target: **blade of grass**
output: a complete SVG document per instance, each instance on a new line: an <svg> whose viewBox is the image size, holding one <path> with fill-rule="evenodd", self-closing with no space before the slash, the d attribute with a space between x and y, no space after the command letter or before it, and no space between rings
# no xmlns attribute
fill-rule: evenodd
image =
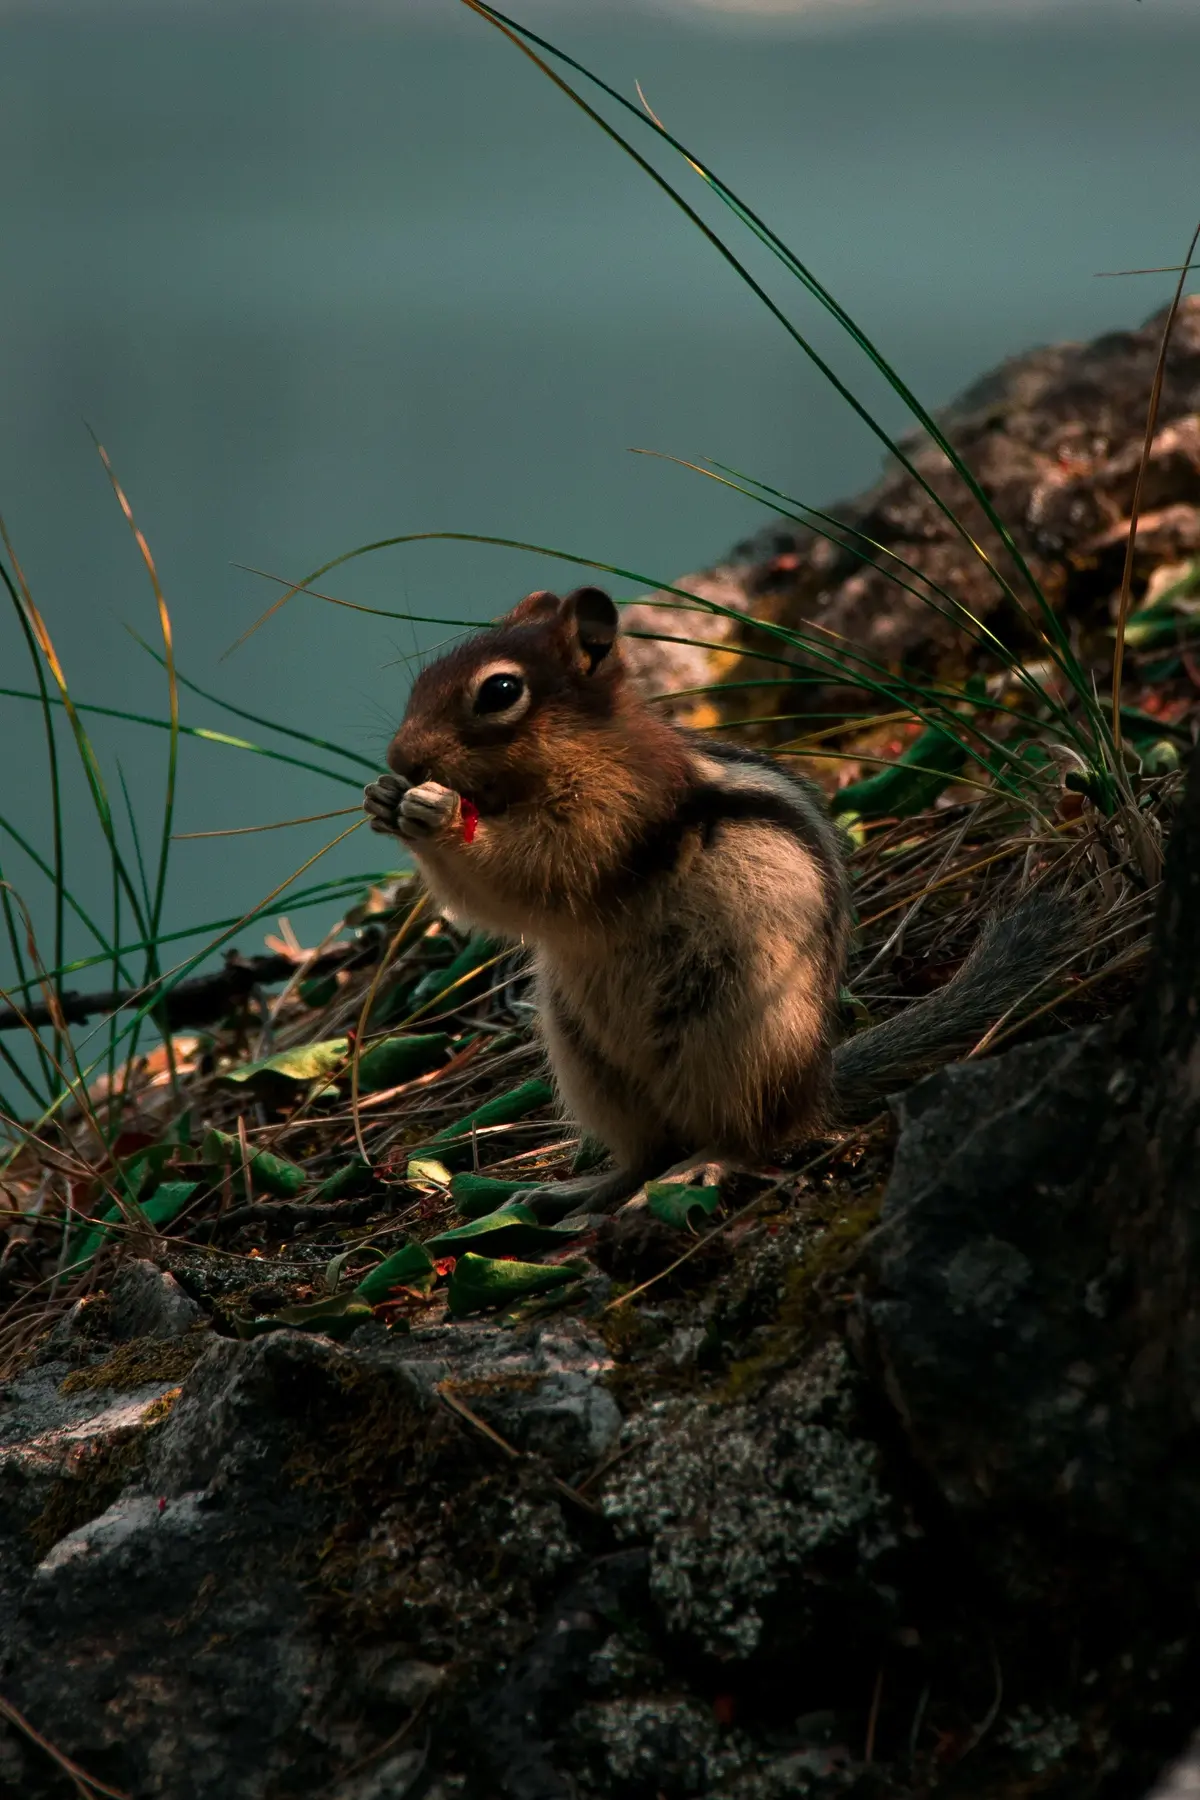
<svg viewBox="0 0 1200 1800"><path fill-rule="evenodd" d="M116 765L125 805L127 821L134 847L135 859L143 902L148 912L151 905L150 892L138 825L121 762L117 759Z"/></svg>
<svg viewBox="0 0 1200 1800"><path fill-rule="evenodd" d="M793 647L801 643L810 654L845 678L845 664L827 649L793 631L765 620L747 620L745 615L680 587L637 571L549 546L485 534L443 531L400 534L359 546L332 559L288 589L225 653L230 655L299 592L311 592L311 583L332 569L366 555L414 542L441 541L477 543L545 555L578 567L586 567L653 588L656 595L671 594L704 611L746 624ZM899 693L915 691L914 684L889 676L887 670L848 645L845 650L858 666L872 669L879 679L862 683L894 704ZM383 609L369 609L382 616L406 620L406 613ZM697 640L672 637L668 642L695 644ZM767 659L790 665L790 658L776 657ZM745 652L763 661L763 651ZM654 634L635 632L631 636L652 638ZM728 649L727 645L711 646L702 644L698 647Z"/></svg>
<svg viewBox="0 0 1200 1800"><path fill-rule="evenodd" d="M193 727L181 724L178 729L180 735L249 752L318 774L347 786L359 788L362 784L354 777L255 743L207 728ZM163 730L171 730L171 721L98 704L72 701L76 713L102 716ZM25 690L0 687L0 697L37 700L38 696ZM65 704L60 698L50 697L51 707Z"/></svg>
<svg viewBox="0 0 1200 1800"><path fill-rule="evenodd" d="M841 542L840 546L948 619L966 627L983 649L987 649L1017 678L1038 703L1050 706L1061 727L1076 740L1083 742L1068 713L1033 681L1023 663L984 622L941 585L895 551L851 525L736 470L715 462L709 468L677 457L664 458L728 486L750 498L771 497L766 503L780 516L787 517L834 543L840 543L825 526L847 533L872 550L895 561L905 571L946 602L955 618L933 605L921 590L897 579L893 573L851 543ZM663 457L663 453L642 451L637 453Z"/></svg>
<svg viewBox="0 0 1200 1800"><path fill-rule="evenodd" d="M35 674L46 742L48 779L50 791L53 866L55 964L59 965L63 962L65 923L65 852L62 819L61 790L57 742L45 673L34 635L19 594L7 570L0 563L0 575L13 605ZM4 522L0 516L0 537L9 551L21 588L25 586L23 573L13 551ZM11 942L16 943L15 924L11 921L8 897L5 892L4 911ZM24 974L18 948L17 967L19 976ZM45 1073L49 1083L49 1070L46 1066Z"/></svg>
<svg viewBox="0 0 1200 1800"><path fill-rule="evenodd" d="M14 967L17 977L17 987L27 999L30 995L34 984L31 980L26 969L10 901L6 891L0 891L0 910L2 910ZM5 878L3 861L0 859L0 882Z"/></svg>
<svg viewBox="0 0 1200 1800"><path fill-rule="evenodd" d="M1151 388L1143 445L1131 501L1129 529L1118 606L1112 680L1112 737L1119 752L1122 743L1120 703L1126 630L1131 602L1135 546L1143 492L1161 400L1169 343L1180 305L1192 257L1200 240L1200 222L1191 238L1184 266L1180 271L1164 327Z"/></svg>
<svg viewBox="0 0 1200 1800"><path fill-rule="evenodd" d="M172 839L172 830L178 772L179 728L179 701L174 659L173 636L170 616L149 544L137 524L129 502L103 445L89 427L96 449L141 556L155 599L163 643L169 702L169 736L162 819L155 882L147 920L146 982L148 986L159 975L157 941L165 898ZM178 1090L170 1032L164 1017L160 1020L173 1093ZM137 1043L136 1034L131 1043L126 1065L131 1067ZM119 887L114 902L119 913ZM114 925L114 939L119 940L119 932Z"/></svg>
<svg viewBox="0 0 1200 1800"><path fill-rule="evenodd" d="M57 1037L64 1043L71 1074L65 1064L55 1065L62 1087L38 1122L38 1128L57 1112L66 1098L73 1099L96 1140L100 1162L99 1168L90 1172L111 1195L122 1216L130 1223L147 1228L148 1222L131 1193L121 1191L124 1184L119 1181L115 1185L109 1181L104 1166L111 1154L110 1145L93 1105L85 1077L81 1070L70 1031L66 1026L54 987L44 972L30 913L20 895L13 890L13 897L23 917L26 928L28 957L39 973L46 1006L54 1019ZM19 1017L32 1037L38 1035L32 1023L22 1016L9 994L0 992L0 996Z"/></svg>
<svg viewBox="0 0 1200 1800"><path fill-rule="evenodd" d="M29 1095L40 1112L53 1097L57 1087L53 1080L48 1080L46 1090L40 1090L21 1066L19 1061L0 1039L0 1058L13 1076ZM16 1121L19 1116L15 1108L6 1098L0 1095L0 1103L9 1120ZM39 1039L39 1048L44 1049L40 1042L40 1034L36 1034Z"/></svg>
<svg viewBox="0 0 1200 1800"><path fill-rule="evenodd" d="M106 1800L130 1800L127 1794L90 1775L83 1768L68 1757L32 1726L24 1716L11 1702L0 1696L0 1715L45 1753L71 1782L83 1800L96 1800L96 1796L104 1796Z"/></svg>
<svg viewBox="0 0 1200 1800"><path fill-rule="evenodd" d="M90 794L111 858L115 861L122 884L143 934L149 935L136 890L130 878L117 844L111 808L98 759L75 706L62 665L43 617L34 602L27 584L17 572L22 600L39 649L58 687L60 699L70 724Z"/></svg>
<svg viewBox="0 0 1200 1800"><path fill-rule="evenodd" d="M348 815L359 811L359 807L347 807L328 812L252 826L175 834L175 841L185 841L261 833Z"/></svg>
<svg viewBox="0 0 1200 1800"><path fill-rule="evenodd" d="M895 552L855 528L803 502L789 502L809 516L801 516L779 503L790 498L735 471L713 472L724 468L718 464L713 469L659 452L638 452L685 467L751 498L762 498L751 490L758 487L777 498L766 502L772 511L799 524L876 570L882 577L909 594L957 629L966 629L968 636L993 656L1045 708L1053 714L1061 730L1087 753L1092 749L1089 741L1080 735L1066 710L1034 681L1022 663L982 621L948 592ZM898 565L946 601L947 608L938 605L927 592L898 576L853 542L835 534L829 525L896 561ZM1015 760L1004 745L989 739L989 749L1011 763ZM784 628L798 645L811 645L811 638L793 628ZM1006 716L1036 722L1013 708L1005 708ZM926 698L933 699L935 690L925 687ZM752 627L760 622L749 618L743 622Z"/></svg>
<svg viewBox="0 0 1200 1800"><path fill-rule="evenodd" d="M217 950L253 918L261 917L298 876L364 824L365 818L359 820L324 845L274 888L248 912L241 915L231 926L209 941L200 949L158 977L157 990L137 1009L120 1034L122 1038L130 1038L144 1019L151 1015L177 984L193 971L206 958Z"/></svg>
<svg viewBox="0 0 1200 1800"><path fill-rule="evenodd" d="M140 1023L159 1003L160 999L251 919L261 916L287 887L317 861L365 823L364 818L343 831L317 851L274 888L253 908L198 951L160 977L159 992L148 999L122 1031L121 1036L126 1039ZM42 1112L34 1127L38 1131L58 1113L68 1094L62 1092ZM80 1084L86 1098L86 1083L99 1066L99 1059L80 1072ZM0 1175L8 1167L15 1152L10 1152L9 1156L0 1161Z"/></svg>
<svg viewBox="0 0 1200 1800"><path fill-rule="evenodd" d="M478 629L478 620L459 620L430 615L422 615L408 612L398 615L390 615L378 609L341 597L330 595L302 585L297 588L285 578L250 565L234 564L240 570L297 592L301 592L336 606L378 616L397 616L412 624L430 624L440 626L460 627L467 630Z"/></svg>
<svg viewBox="0 0 1200 1800"><path fill-rule="evenodd" d="M952 509L906 454L774 302L728 247L660 173L560 76L528 47L533 43L585 78L685 158L745 226L774 254L843 328L926 431L971 493L1014 561L1042 616L1041 632L1051 650L1073 671L1072 685L1087 684L1060 623L1023 556L986 493L933 418L857 324L782 240L699 158L647 114L558 47L481 0L461 0L464 5L498 30L630 157L683 212L741 277L861 420L898 461L984 565L1013 604L1028 618L1024 605L1010 583Z"/></svg>
<svg viewBox="0 0 1200 1800"><path fill-rule="evenodd" d="M159 971L157 944L166 892L177 781L180 728L178 687L175 668L172 623L150 547L134 518L132 509L103 445L92 431L93 442L141 556L155 599L163 645L169 704L169 738L158 859L153 894L148 910L145 980L148 985L156 979ZM171 1034L164 1014L159 1020L173 1095L178 1089ZM136 1033L130 1043L126 1064L131 1071L137 1045Z"/></svg>
<svg viewBox="0 0 1200 1800"><path fill-rule="evenodd" d="M857 682L894 705L898 699L921 693L918 685L894 675L853 647L844 644L841 659L824 646L764 619L747 620L744 614L678 586L623 567L548 546L484 534L456 532L421 532L396 535L354 548L327 562L283 595L231 647L231 653L280 610L285 603L331 569L368 554L414 542L440 541L469 542L538 553L577 566L598 570L654 589L657 595L670 594L710 614L753 625L755 629L793 648L802 643L807 653L845 678L847 656L858 670L872 670L871 676L858 674ZM914 699L912 709L927 723L947 724L946 716L930 717ZM670 638L670 642L728 651L728 645L711 646L689 638ZM790 665L789 657L767 657L763 651L744 652L758 660L772 660ZM382 616L405 619L406 613L387 611ZM968 743L966 752L976 761L981 760ZM633 637L653 638L654 634L634 632Z"/></svg>
<svg viewBox="0 0 1200 1800"><path fill-rule="evenodd" d="M115 860L111 867L111 897L113 954L110 973L110 979L114 989L119 986L118 959L115 946L119 944L121 932L121 887ZM107 1090L110 1100L110 1108L116 1085L117 1053L117 1017L114 1013L108 1023ZM114 1140L119 1129L119 1122L110 1118ZM147 950L147 961L154 952ZM119 1104L117 1109L118 1119L121 1108Z"/></svg>
<svg viewBox="0 0 1200 1800"><path fill-rule="evenodd" d="M351 1083L351 1110L355 1140L361 1157L367 1166L371 1167L371 1159L365 1144L360 1115L360 1068L363 1040L368 1020L383 976L411 931L414 921L419 919L423 927L427 895L422 895L395 933L378 965L359 1012L350 1061Z"/></svg>
<svg viewBox="0 0 1200 1800"><path fill-rule="evenodd" d="M62 890L66 903L96 940L103 948L103 955L90 961L107 960L112 950L109 940L69 889L64 886ZM0 829L8 835L43 874L53 882L55 878L54 870L45 861L33 846L5 816L0 813ZM82 963L59 965L57 972L68 972L72 967L88 965ZM123 977L128 983L132 978L126 970Z"/></svg>
<svg viewBox="0 0 1200 1800"><path fill-rule="evenodd" d="M169 741L162 825L153 900L149 913L149 935L153 940L161 920L167 880L178 768L179 714L178 686L175 668L171 619L154 560L145 536L137 525L128 499L118 480L105 448L92 431L93 442L131 532L146 570L155 599L163 642L169 701Z"/></svg>
<svg viewBox="0 0 1200 1800"><path fill-rule="evenodd" d="M262 727L293 739L340 755L364 768L377 772L376 764L372 760L337 743L280 723L223 699L200 686L176 668L176 679L179 685L232 715L245 719ZM126 629L143 650L162 666L166 660L131 627L126 625Z"/></svg>
<svg viewBox="0 0 1200 1800"><path fill-rule="evenodd" d="M956 738L966 755L998 779L998 772L961 732L964 725L982 740L985 746L1006 761L1019 766L1018 760L1008 746L990 739L980 729L946 707L928 703L929 690L900 676L877 678L861 671L860 665L871 665L841 639L851 669L831 653L806 643L805 649L847 680L893 704L903 701L906 712L928 726L935 726ZM627 634L635 638L727 652L728 646L717 641L677 636L658 638L655 634L635 631ZM1009 797L1037 812L1036 805L1018 789L1005 785ZM742 653L757 660L787 661L783 658L764 657L763 652L747 650ZM965 696L953 693L952 698L961 703Z"/></svg>
<svg viewBox="0 0 1200 1800"><path fill-rule="evenodd" d="M289 902L289 911L294 913L321 905L328 905L359 898L364 888L395 878L397 871L380 871L338 878L299 891ZM160 945L209 934L227 927L255 923L267 916L269 905L265 902L261 909L248 915L240 915L183 927L161 934L157 940ZM77 973L109 961L108 949L101 953L67 962L59 972L64 976ZM121 955L144 951L147 946L139 941L121 947ZM132 986L132 978L126 973L124 980L127 986Z"/></svg>

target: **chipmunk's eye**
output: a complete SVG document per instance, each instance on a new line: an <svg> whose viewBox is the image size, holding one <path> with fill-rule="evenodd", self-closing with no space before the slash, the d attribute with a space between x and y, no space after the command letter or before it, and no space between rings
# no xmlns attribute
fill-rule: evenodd
<svg viewBox="0 0 1200 1800"><path fill-rule="evenodd" d="M526 684L519 675L512 673L498 673L487 677L481 684L474 699L474 709L477 714L489 714L507 711L518 703L526 693Z"/></svg>

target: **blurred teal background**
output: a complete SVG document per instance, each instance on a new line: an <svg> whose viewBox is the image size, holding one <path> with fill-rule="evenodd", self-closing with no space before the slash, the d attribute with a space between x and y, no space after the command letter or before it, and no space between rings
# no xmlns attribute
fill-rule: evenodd
<svg viewBox="0 0 1200 1800"><path fill-rule="evenodd" d="M446 6L150 12L0 9L0 148L5 276L0 288L0 505L79 698L165 716L162 678L122 628L156 632L151 593L84 426L107 446L159 563L184 671L235 701L331 737L378 762L407 691L406 656L442 635L299 599L226 662L218 658L279 591L236 563L291 577L361 542L401 531L456 528L555 544L664 580L713 559L767 518L683 471L628 455L630 445L719 458L821 504L872 479L879 450L719 260L643 176L511 47ZM1010 353L1139 321L1166 301L1171 277L1097 281L1096 271L1179 261L1198 207L1200 10L1130 2L908 17L901 3L846 30L834 21L618 14L578 5L538 21L632 98L639 79L656 111L780 228L931 404ZM455 545L392 551L329 577L332 593L441 618L485 619L532 586L574 582L547 560ZM354 803L354 790L226 749L184 748L178 830L252 824ZM196 922L247 908L339 827L178 845L168 924ZM46 847L44 757L35 709L0 699L1 809ZM119 755L148 837L160 795L164 737L115 726L96 733L111 772ZM81 790L71 794L72 881L102 913L109 879ZM802 296L769 276L847 373L858 369ZM4 685L30 686L21 639L5 616L0 638ZM380 842L360 831L330 859L330 869L380 866ZM47 898L18 854L5 867L45 923ZM184 720L236 732L246 728L188 697ZM679 164L671 174L699 202L701 185Z"/></svg>

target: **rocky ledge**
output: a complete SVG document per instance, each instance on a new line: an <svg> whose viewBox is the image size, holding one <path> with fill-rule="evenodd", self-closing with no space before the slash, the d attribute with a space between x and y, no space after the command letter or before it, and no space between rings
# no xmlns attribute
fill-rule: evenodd
<svg viewBox="0 0 1200 1800"><path fill-rule="evenodd" d="M934 501L898 463L871 490L828 509L837 524L825 535L782 519L715 568L679 578L678 587L728 611L717 615L649 604L629 610L625 627L668 640L643 642L638 650L647 686L659 694L760 675L778 678L776 663L748 670L746 656L762 646L752 621L809 629L855 644L883 666L934 673L958 686L983 667L979 651L949 617L927 604L936 583L1017 652L1041 655L1036 637ZM1159 312L1140 329L1037 350L1012 359L978 381L941 416L940 424L981 484L1043 590L1070 624L1078 652L1107 668L1148 406L1166 315ZM1185 298L1176 317L1141 503L1133 589L1143 607L1188 573L1200 550L1200 299ZM914 466L1003 570L1012 566L995 530L924 433L901 443ZM798 687L781 708L778 691L740 688L720 698L721 716L738 718L828 705ZM870 548L874 544L921 571L906 594L884 571L899 566ZM713 717L711 696L679 703L679 712L702 720ZM871 567L856 548L883 565Z"/></svg>

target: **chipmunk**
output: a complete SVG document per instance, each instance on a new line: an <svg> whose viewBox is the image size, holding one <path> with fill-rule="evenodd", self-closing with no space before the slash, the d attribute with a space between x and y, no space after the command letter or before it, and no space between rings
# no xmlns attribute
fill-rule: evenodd
<svg viewBox="0 0 1200 1800"><path fill-rule="evenodd" d="M784 771L773 759L670 723L637 694L622 657L616 605L602 590L587 586L570 594L532 593L488 631L460 643L420 673L386 759L391 770L364 789L372 828L398 836L410 849L432 894L451 916L533 947L538 1018L565 1113L613 1154L616 1172L539 1186L523 1195L543 1218L612 1208L654 1176L700 1161L758 1165L838 1119L869 1112L903 1083L962 1052L1052 967L1065 939L1061 905L1034 901L990 926L956 977L933 996L838 1046L838 1000L850 935L851 907L842 838L817 787Z"/></svg>

